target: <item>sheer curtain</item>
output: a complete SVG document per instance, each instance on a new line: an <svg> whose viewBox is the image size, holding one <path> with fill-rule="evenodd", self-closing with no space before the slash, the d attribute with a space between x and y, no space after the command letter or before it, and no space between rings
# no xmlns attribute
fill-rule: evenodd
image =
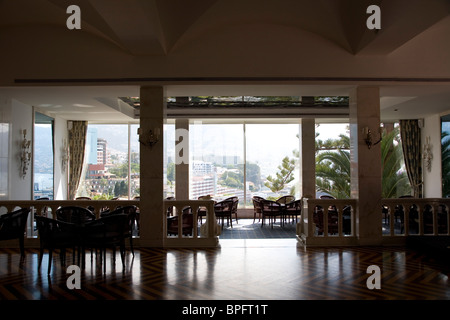
<svg viewBox="0 0 450 320"><path fill-rule="evenodd" d="M83 168L85 150L87 127L87 121L72 121L72 127L69 131L69 152L70 156L69 177L69 182L68 199L72 201L75 197L77 190L80 181Z"/></svg>
<svg viewBox="0 0 450 320"><path fill-rule="evenodd" d="M414 198L422 198L422 166L421 143L421 131L419 125L418 120L400 120L400 130L405 164L409 180L414 192Z"/></svg>

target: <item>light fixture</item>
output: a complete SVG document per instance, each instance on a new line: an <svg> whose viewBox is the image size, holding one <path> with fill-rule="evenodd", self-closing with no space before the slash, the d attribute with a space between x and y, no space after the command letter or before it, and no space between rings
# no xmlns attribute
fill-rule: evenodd
<svg viewBox="0 0 450 320"><path fill-rule="evenodd" d="M431 165L433 157L432 150L432 146L430 142L430 136L429 136L427 137L426 138L426 142L424 145L423 160L424 158L425 165L428 171L431 172Z"/></svg>
<svg viewBox="0 0 450 320"><path fill-rule="evenodd" d="M67 141L66 139L63 139L63 144L61 148L61 166L62 172L65 172L69 161L69 150L68 146Z"/></svg>
<svg viewBox="0 0 450 320"><path fill-rule="evenodd" d="M23 140L21 142L20 147L21 145L20 157L21 163L20 161L21 168L19 169L21 169L20 173L22 178L24 179L28 170L29 166L31 162L31 151L30 153L31 140L27 140L26 137L27 132L25 128L22 131L23 136Z"/></svg>
<svg viewBox="0 0 450 320"><path fill-rule="evenodd" d="M379 134L380 136L378 141L374 142L372 140L372 132L369 127L365 127L363 128L364 140L370 150L372 146L376 145L382 141L382 127L379 128Z"/></svg>
<svg viewBox="0 0 450 320"><path fill-rule="evenodd" d="M152 130L147 131L149 132L143 132L142 128L138 128L139 142L146 146L151 147L159 141L160 135L160 128L157 128L157 127Z"/></svg>

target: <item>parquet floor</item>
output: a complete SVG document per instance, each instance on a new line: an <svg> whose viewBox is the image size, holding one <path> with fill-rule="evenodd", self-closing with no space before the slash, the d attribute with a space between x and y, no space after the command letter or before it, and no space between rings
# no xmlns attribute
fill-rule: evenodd
<svg viewBox="0 0 450 320"><path fill-rule="evenodd" d="M70 275L59 263L59 255L54 255L53 270L47 275L47 254L44 258L42 269L38 271L38 249L27 249L25 259L21 265L19 251L15 249L0 249L0 299L5 300L193 300L325 300L329 299L358 300L386 299L391 300L450 300L449 267L430 257L403 247L367 247L309 248L297 247L295 239L262 239L258 240L222 240L220 249L165 249L147 248L137 249L134 258L128 251L124 270L118 255L115 265L110 255L106 258L106 273L94 254L92 258L88 252L86 267L81 272L81 289L68 289L66 282ZM369 275L366 270L372 264L381 268L381 289L369 290L366 285ZM72 264L70 253L66 263Z"/></svg>

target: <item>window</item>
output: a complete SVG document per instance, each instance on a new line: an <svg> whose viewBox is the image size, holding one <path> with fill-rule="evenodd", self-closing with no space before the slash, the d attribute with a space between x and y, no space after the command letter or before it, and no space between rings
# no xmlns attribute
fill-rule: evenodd
<svg viewBox="0 0 450 320"><path fill-rule="evenodd" d="M300 191L297 186L299 182L298 155L299 143L299 124L250 124L244 123L220 124L196 123L190 125L190 199L196 199L201 196L211 195L217 202L232 196L238 196L240 208L253 206L252 197L256 195L275 199L283 195L292 194L300 197Z"/></svg>
<svg viewBox="0 0 450 320"><path fill-rule="evenodd" d="M53 138L53 125L54 119L43 114L39 113L35 113L34 138L34 153L33 170L34 174L33 178L34 182L33 187L33 199L45 198L49 198L49 200L53 200L54 196L54 188L53 183L54 179Z"/></svg>
<svg viewBox="0 0 450 320"><path fill-rule="evenodd" d="M297 198L300 198L299 181L299 148L300 144L299 137L299 132L300 128L299 124L245 124L246 142L246 175L247 197L246 206L252 205L251 200L254 195L274 200L285 195L293 195Z"/></svg>
<svg viewBox="0 0 450 320"><path fill-rule="evenodd" d="M196 199L201 196L211 195L217 202L232 196L238 196L241 202L244 198L244 181L243 166L244 160L243 137L243 128L242 124L190 124L190 199Z"/></svg>
<svg viewBox="0 0 450 320"><path fill-rule="evenodd" d="M117 125L95 124L88 124L85 154L85 162L82 176L82 180L78 189L77 196L86 196L96 199L111 199L115 198L126 199L132 198L139 195L140 183L139 144L137 134L137 125L133 125L121 124Z"/></svg>
<svg viewBox="0 0 450 320"><path fill-rule="evenodd" d="M450 197L450 115L446 115L441 118L441 141L442 163L442 197Z"/></svg>

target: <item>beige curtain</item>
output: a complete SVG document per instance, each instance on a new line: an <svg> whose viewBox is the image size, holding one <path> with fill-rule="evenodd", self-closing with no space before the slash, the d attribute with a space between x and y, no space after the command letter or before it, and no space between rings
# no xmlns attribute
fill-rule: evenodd
<svg viewBox="0 0 450 320"><path fill-rule="evenodd" d="M422 198L422 166L421 143L421 131L419 125L418 120L400 120L400 130L405 164L409 180L414 192L414 198Z"/></svg>
<svg viewBox="0 0 450 320"><path fill-rule="evenodd" d="M70 157L69 174L69 182L68 199L71 200L75 198L76 194L80 181L83 168L85 149L86 138L87 128L87 121L72 121L72 127L69 131L69 153Z"/></svg>

